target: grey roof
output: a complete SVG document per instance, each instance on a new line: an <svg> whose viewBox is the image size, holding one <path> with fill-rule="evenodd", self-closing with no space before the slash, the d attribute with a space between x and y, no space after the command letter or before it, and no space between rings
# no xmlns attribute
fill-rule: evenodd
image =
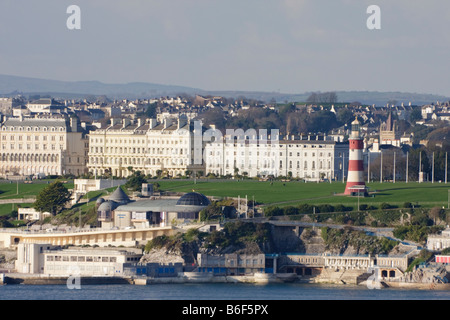
<svg viewBox="0 0 450 320"><path fill-rule="evenodd" d="M144 212L198 212L205 208L205 206L197 206L193 205L185 206L181 206L177 205L177 199L172 199L166 200L163 199L159 200L143 200L134 202L124 205L119 206L116 210L119 211L126 211L131 212L133 211Z"/></svg>
<svg viewBox="0 0 450 320"><path fill-rule="evenodd" d="M180 206L208 206L210 203L209 199L205 196L204 195L199 193L192 192L184 195L177 201L177 205Z"/></svg>
<svg viewBox="0 0 450 320"><path fill-rule="evenodd" d="M130 199L122 189L120 186L111 194L111 195L109 198L110 201L114 201L122 204L123 203L131 202L130 201Z"/></svg>
<svg viewBox="0 0 450 320"><path fill-rule="evenodd" d="M110 212L117 208L118 204L112 201L106 201L102 203L101 204L98 208L97 211L101 211Z"/></svg>
<svg viewBox="0 0 450 320"><path fill-rule="evenodd" d="M25 118L21 122L19 118L9 118L1 125L6 126L14 126L19 127L17 126L28 127L64 127L64 128L68 127L67 122L63 119L43 119Z"/></svg>

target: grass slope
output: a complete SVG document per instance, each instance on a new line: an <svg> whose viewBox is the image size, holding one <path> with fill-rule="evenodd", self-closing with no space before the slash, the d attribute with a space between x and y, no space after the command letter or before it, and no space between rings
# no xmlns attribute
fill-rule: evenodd
<svg viewBox="0 0 450 320"><path fill-rule="evenodd" d="M293 205L304 203L315 204L343 204L354 205L358 202L357 197L342 196L346 185L342 183L315 183L293 182L263 182L251 180L230 181L198 180L196 184L191 181L162 180L158 182L161 190L180 192L189 192L193 191L202 193L208 196L223 197L247 197L250 201L254 197L255 201L262 204ZM447 208L450 184L436 183L410 183L399 182L395 183L369 183L368 186L372 196L360 199L360 204L379 205L384 202L389 204L402 206L405 202L410 202L414 205L418 204L424 207L443 206Z"/></svg>

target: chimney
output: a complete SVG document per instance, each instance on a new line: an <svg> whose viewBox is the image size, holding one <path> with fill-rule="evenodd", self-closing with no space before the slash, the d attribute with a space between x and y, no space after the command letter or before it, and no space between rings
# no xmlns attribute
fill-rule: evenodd
<svg viewBox="0 0 450 320"><path fill-rule="evenodd" d="M149 119L148 124L149 122L149 129L154 129L152 128L156 127L157 123L157 120L155 119Z"/></svg>
<svg viewBox="0 0 450 320"><path fill-rule="evenodd" d="M183 127L187 124L187 117L183 115L180 115L178 118L178 124L177 128L179 129Z"/></svg>
<svg viewBox="0 0 450 320"><path fill-rule="evenodd" d="M163 122L164 124L164 129L166 129L171 126L171 119L169 118L164 118Z"/></svg>
<svg viewBox="0 0 450 320"><path fill-rule="evenodd" d="M78 132L79 122L77 117L71 117L70 119L70 123L71 131L74 132Z"/></svg>
<svg viewBox="0 0 450 320"><path fill-rule="evenodd" d="M130 124L130 119L125 119L127 118L123 119L122 124L123 122L122 128L124 128Z"/></svg>

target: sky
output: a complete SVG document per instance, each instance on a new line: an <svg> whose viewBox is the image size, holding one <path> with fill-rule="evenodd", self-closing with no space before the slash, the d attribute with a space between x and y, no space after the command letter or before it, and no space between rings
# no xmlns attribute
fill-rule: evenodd
<svg viewBox="0 0 450 320"><path fill-rule="evenodd" d="M151 0L0 0L0 74L69 81L99 81L107 83L145 82L193 87L208 90L266 91L288 93L301 93L315 91L395 91L437 94L450 96L450 1L440 0ZM71 4L80 7L81 30L67 29L67 9ZM367 29L367 21L371 16L366 10L371 4L380 7L380 30Z"/></svg>

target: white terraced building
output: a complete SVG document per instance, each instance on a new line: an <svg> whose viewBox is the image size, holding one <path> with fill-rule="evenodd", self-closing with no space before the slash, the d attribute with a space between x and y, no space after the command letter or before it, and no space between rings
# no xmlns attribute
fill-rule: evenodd
<svg viewBox="0 0 450 320"><path fill-rule="evenodd" d="M304 179L310 181L317 181L325 179L341 181L347 169L349 150L348 143L341 143L329 140L322 136L305 136L301 137L291 136L289 138L269 140L265 143L253 142L249 140L235 140L231 142L227 137L205 145L206 174L212 173L218 175L233 175L237 173L246 175L250 177L266 177L272 175L276 177L281 176Z"/></svg>
<svg viewBox="0 0 450 320"><path fill-rule="evenodd" d="M159 173L170 176L185 175L186 170L204 170L202 163L194 164L194 126L182 115L177 120L166 119L160 124L154 119L149 119L145 121L140 119L134 121L127 119L120 121L113 119L108 127L89 132L89 157L88 170L95 175L102 175L109 173L117 177L126 177L132 174L132 170L155 176ZM197 148L203 149L201 142Z"/></svg>

